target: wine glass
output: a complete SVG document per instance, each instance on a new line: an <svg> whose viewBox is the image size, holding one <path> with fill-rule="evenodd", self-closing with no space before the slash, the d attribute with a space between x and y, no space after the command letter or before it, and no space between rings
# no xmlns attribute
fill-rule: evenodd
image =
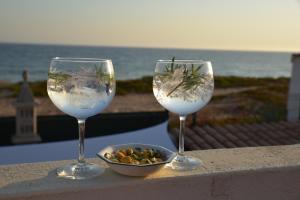
<svg viewBox="0 0 300 200"><path fill-rule="evenodd" d="M79 153L78 162L66 165L56 170L58 177L73 179L84 179L94 177L102 173L104 170L95 164L86 162L84 156L85 121L89 117L97 114L107 107L112 100L115 94L115 90L116 86L113 65L111 61L107 59L85 58L64 58L56 57L51 60L50 68L48 73L47 90L49 96L53 103L63 112L77 119L79 128Z"/></svg>
<svg viewBox="0 0 300 200"><path fill-rule="evenodd" d="M177 156L173 160L170 165L171 168L177 170L189 170L198 168L201 164L201 161L197 158L184 155L184 133L186 116L199 110L207 104L212 97L214 86L214 82L212 66L209 61L195 60L175 60L174 58L171 60L158 60L156 64L153 80L153 91L154 95L160 104L169 111L179 115L180 123L179 144Z"/></svg>

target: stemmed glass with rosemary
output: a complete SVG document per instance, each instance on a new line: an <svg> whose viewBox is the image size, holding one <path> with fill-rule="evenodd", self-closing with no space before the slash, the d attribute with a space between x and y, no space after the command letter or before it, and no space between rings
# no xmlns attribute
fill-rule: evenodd
<svg viewBox="0 0 300 200"><path fill-rule="evenodd" d="M101 174L104 170L95 164L86 162L84 156L85 123L86 119L99 113L109 105L115 94L115 90L116 86L113 66L111 60L106 59L88 58L62 58L56 57L51 60L48 76L47 87L48 94L53 103L62 111L67 114L76 118L78 122L79 130L79 154L78 161L62 167L57 170L57 175L60 177L72 179L82 179L91 178Z"/></svg>
<svg viewBox="0 0 300 200"><path fill-rule="evenodd" d="M214 82L212 66L209 61L195 60L176 60L174 58L171 60L158 60L156 64L153 80L153 91L154 95L160 104L168 110L179 115L180 122L179 143L178 152L176 157L170 165L172 169L179 170L189 170L198 168L201 164L201 161L197 158L184 155L184 135L185 123L187 115L195 112L201 109L208 103L212 96L214 87Z"/></svg>

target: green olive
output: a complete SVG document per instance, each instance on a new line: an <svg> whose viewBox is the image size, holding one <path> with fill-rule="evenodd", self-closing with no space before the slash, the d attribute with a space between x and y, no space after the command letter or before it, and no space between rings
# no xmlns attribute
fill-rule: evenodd
<svg viewBox="0 0 300 200"><path fill-rule="evenodd" d="M126 154L122 153L124 152L119 151L116 153L116 157L119 159L120 159L126 156Z"/></svg>
<svg viewBox="0 0 300 200"><path fill-rule="evenodd" d="M134 162L134 161L130 156L126 156L122 158L119 160L123 163L125 163L130 164Z"/></svg>
<svg viewBox="0 0 300 200"><path fill-rule="evenodd" d="M141 160L140 163L143 164L152 164L152 163L149 159L145 159L145 158Z"/></svg>
<svg viewBox="0 0 300 200"><path fill-rule="evenodd" d="M135 160L140 160L138 155L134 154L129 155Z"/></svg>
<svg viewBox="0 0 300 200"><path fill-rule="evenodd" d="M127 148L129 149L126 149L126 154L129 155L133 154L134 152L135 151L131 148Z"/></svg>

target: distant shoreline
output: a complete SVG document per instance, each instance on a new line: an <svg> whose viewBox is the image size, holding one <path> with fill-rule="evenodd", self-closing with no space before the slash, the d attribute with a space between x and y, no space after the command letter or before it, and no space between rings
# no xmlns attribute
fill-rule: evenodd
<svg viewBox="0 0 300 200"><path fill-rule="evenodd" d="M173 47L165 47L145 46L130 46L104 45L98 45L78 44L69 44L49 43L37 43L17 42L0 42L0 45L26 45L47 46L57 46L78 47L83 47L94 48L92 47L99 48L122 48L143 49L152 49L173 50L191 50L212 51L217 51L238 52L250 52L261 53L259 52L266 53L296 53L300 51L286 50L287 51L281 50L269 50L265 49L261 50L251 49L233 49L203 48L193 48Z"/></svg>

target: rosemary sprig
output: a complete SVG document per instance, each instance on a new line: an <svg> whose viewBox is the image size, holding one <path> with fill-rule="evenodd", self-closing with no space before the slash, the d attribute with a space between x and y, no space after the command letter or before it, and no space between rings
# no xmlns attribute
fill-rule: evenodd
<svg viewBox="0 0 300 200"><path fill-rule="evenodd" d="M57 85L62 84L68 80L71 76L72 75L66 74L65 74L61 72L53 73L55 72L49 72L48 74L48 78L51 79L55 80L55 89Z"/></svg>
<svg viewBox="0 0 300 200"><path fill-rule="evenodd" d="M106 91L109 96L110 93L110 89L108 88L111 88L115 83L115 78L113 74L109 73L103 71L101 67L99 67L95 66L96 74L98 83L101 85L104 84L106 88Z"/></svg>
<svg viewBox="0 0 300 200"><path fill-rule="evenodd" d="M189 70L186 64L175 64L175 56L174 58L173 56L172 61L170 66L166 65L165 67L167 71L158 75L164 78L172 78L176 69L183 69L182 73L183 73L182 81L167 93L167 96L169 96L179 88L181 87L185 90L187 91L192 89L196 89L199 85L205 84L208 78L207 75L200 73L200 69L201 69L203 65L199 65L198 67L195 67L193 63L191 66L191 69Z"/></svg>
<svg viewBox="0 0 300 200"><path fill-rule="evenodd" d="M178 88L185 82L183 81L181 82L173 89L167 94L167 98L169 96Z"/></svg>

